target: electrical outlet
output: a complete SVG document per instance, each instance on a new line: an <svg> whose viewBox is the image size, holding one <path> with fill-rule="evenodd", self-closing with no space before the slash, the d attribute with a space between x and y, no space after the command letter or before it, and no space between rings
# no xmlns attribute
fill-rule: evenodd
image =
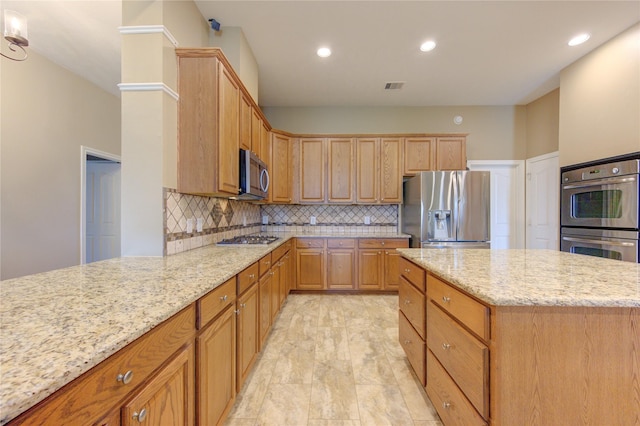
<svg viewBox="0 0 640 426"><path fill-rule="evenodd" d="M197 218L196 223L196 228L197 232L202 232L203 230L203 218Z"/></svg>
<svg viewBox="0 0 640 426"><path fill-rule="evenodd" d="M190 218L188 219L187 220L186 232L188 233L192 233L193 231L194 224L194 220L193 218Z"/></svg>
<svg viewBox="0 0 640 426"><path fill-rule="evenodd" d="M371 217L369 216L365 216L364 219L364 224L369 225L371 224Z"/></svg>
<svg viewBox="0 0 640 426"><path fill-rule="evenodd" d="M312 225L316 225L317 221L316 222L316 218L315 216L311 216L310 219L310 224Z"/></svg>
<svg viewBox="0 0 640 426"><path fill-rule="evenodd" d="M269 216L265 215L263 215L262 218L262 224L264 225L268 225L269 221Z"/></svg>

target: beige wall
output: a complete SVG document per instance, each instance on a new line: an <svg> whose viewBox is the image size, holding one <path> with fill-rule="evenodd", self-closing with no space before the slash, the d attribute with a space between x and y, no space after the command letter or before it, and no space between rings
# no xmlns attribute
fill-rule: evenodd
<svg viewBox="0 0 640 426"><path fill-rule="evenodd" d="M640 151L640 25L639 23L564 69L561 73L559 144L561 166L579 163L596 159Z"/></svg>
<svg viewBox="0 0 640 426"><path fill-rule="evenodd" d="M531 158L553 152L558 151L559 113L559 89L556 89L526 106L526 139L527 143L526 158Z"/></svg>
<svg viewBox="0 0 640 426"><path fill-rule="evenodd" d="M468 133L467 144L467 156L469 160L481 160L526 159L526 110L524 106L462 106L460 107L309 107L291 108L263 107L263 112L274 128L300 134L341 133L365 134L370 133ZM460 114L464 119L461 125L453 124L453 117Z"/></svg>
<svg viewBox="0 0 640 426"><path fill-rule="evenodd" d="M28 59L22 63L1 59L0 87L1 139L1 229L2 279L5 279L80 264L80 219L81 145L120 156L120 99L54 64L31 49Z"/></svg>

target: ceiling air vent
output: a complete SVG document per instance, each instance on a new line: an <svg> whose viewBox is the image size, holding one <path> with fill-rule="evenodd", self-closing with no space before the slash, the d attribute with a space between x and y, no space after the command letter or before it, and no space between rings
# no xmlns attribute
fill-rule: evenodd
<svg viewBox="0 0 640 426"><path fill-rule="evenodd" d="M385 85L385 90L398 90L402 88L405 83L406 82L387 82Z"/></svg>

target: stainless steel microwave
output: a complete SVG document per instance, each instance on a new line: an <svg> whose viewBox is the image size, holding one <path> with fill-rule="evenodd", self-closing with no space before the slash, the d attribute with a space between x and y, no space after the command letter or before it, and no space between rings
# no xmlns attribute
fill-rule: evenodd
<svg viewBox="0 0 640 426"><path fill-rule="evenodd" d="M269 175L266 164L254 153L248 150L240 149L240 161L239 168L240 180L239 184L240 190L238 196L233 198L244 200L262 200L268 196L269 182Z"/></svg>

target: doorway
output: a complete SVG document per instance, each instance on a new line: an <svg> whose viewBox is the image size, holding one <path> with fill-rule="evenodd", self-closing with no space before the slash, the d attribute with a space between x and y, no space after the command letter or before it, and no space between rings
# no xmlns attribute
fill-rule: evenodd
<svg viewBox="0 0 640 426"><path fill-rule="evenodd" d="M535 249L546 249L559 250L559 216L560 182L558 152L554 152L526 160L526 248Z"/></svg>
<svg viewBox="0 0 640 426"><path fill-rule="evenodd" d="M120 256L121 222L120 196L121 172L120 157L115 155L82 146L81 151L82 164L81 203L81 264L103 260Z"/></svg>

